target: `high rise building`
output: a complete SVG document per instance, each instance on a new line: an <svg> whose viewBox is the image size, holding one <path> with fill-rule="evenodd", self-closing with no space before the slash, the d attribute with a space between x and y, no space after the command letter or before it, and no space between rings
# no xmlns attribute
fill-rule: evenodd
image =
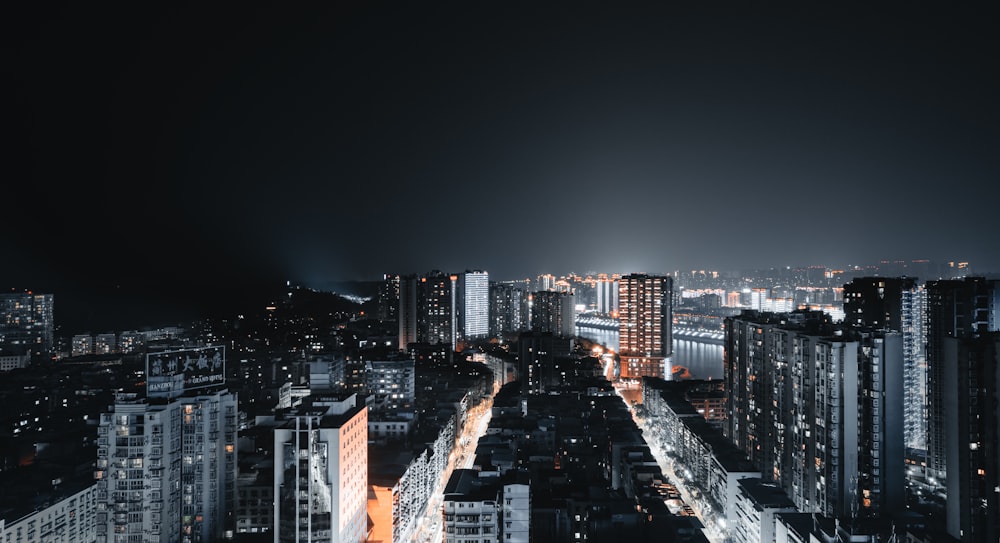
<svg viewBox="0 0 1000 543"><path fill-rule="evenodd" d="M945 414L948 392L943 386L956 370L945 357L945 342L947 338L963 338L998 330L998 311L1000 307L1000 281L986 279L982 277L967 277L962 279L947 279L926 282L927 304L926 338L927 382L927 477L942 486L947 478L947 430L952 421Z"/></svg>
<svg viewBox="0 0 1000 543"><path fill-rule="evenodd" d="M903 340L900 332L834 326L822 312L762 313L750 310L726 319L725 384L729 416L723 431L750 458L765 480L781 486L800 511L817 512L840 519L888 517L897 512L903 501L904 475L903 426Z"/></svg>
<svg viewBox="0 0 1000 543"><path fill-rule="evenodd" d="M1000 456L1000 409L997 404L1000 391L1000 332L986 332L945 338L942 347L943 361L949 369L942 384L944 417L948 422L942 430L945 443L947 480L946 484L947 500L946 522L948 534L962 542L1000 541Z"/></svg>
<svg viewBox="0 0 1000 543"><path fill-rule="evenodd" d="M456 303L457 307L459 331L458 336L463 340L472 340L486 338L489 334L489 272L476 270L474 271L466 271L458 275Z"/></svg>
<svg viewBox="0 0 1000 543"><path fill-rule="evenodd" d="M669 276L630 274L621 277L619 281L619 340L621 360L621 378L640 379L644 376L671 379L671 374L666 367L673 352L672 335L673 280Z"/></svg>
<svg viewBox="0 0 1000 543"><path fill-rule="evenodd" d="M358 404L356 394L343 397L323 395L306 397L301 406L277 415L274 436L274 486L275 518L274 543L316 543L358 543L366 540L368 487L367 408Z"/></svg>
<svg viewBox="0 0 1000 543"><path fill-rule="evenodd" d="M61 477L52 481L51 488L37 487L26 489L21 485L5 486L4 491L10 497L18 499L25 508L21 510L6 508L0 514L0 541L7 543L77 543L97 541L96 521L97 515L97 485L91 481L89 486L77 481L64 481Z"/></svg>
<svg viewBox="0 0 1000 543"><path fill-rule="evenodd" d="M398 285L399 289L399 307L397 312L398 326L398 349L405 352L410 344L418 342L417 328L418 310L418 291L419 279L415 274L400 277Z"/></svg>
<svg viewBox="0 0 1000 543"><path fill-rule="evenodd" d="M310 391L346 391L348 387L346 383L346 357L342 355L327 353L309 355L307 359L308 363L309 385Z"/></svg>
<svg viewBox="0 0 1000 543"><path fill-rule="evenodd" d="M377 295L377 318L382 321L395 321L398 316L400 297L400 284L402 276L395 274L383 274L382 282L380 283Z"/></svg>
<svg viewBox="0 0 1000 543"><path fill-rule="evenodd" d="M769 288L752 288L750 294L750 308L754 310L763 310L767 300L772 296Z"/></svg>
<svg viewBox="0 0 1000 543"><path fill-rule="evenodd" d="M489 285L490 293L490 306L489 310L490 324L489 336L500 337L505 334L520 332L527 328L527 309L528 297L523 289L513 282L494 282Z"/></svg>
<svg viewBox="0 0 1000 543"><path fill-rule="evenodd" d="M555 374L557 365L560 360L569 357L572 346L572 341L569 337L557 335L550 332L531 331L519 334L517 347L518 351L518 377L521 382L522 393L526 395L544 393L558 380Z"/></svg>
<svg viewBox="0 0 1000 543"><path fill-rule="evenodd" d="M423 276L410 275L400 278L399 323L399 349L406 351L410 343L448 344L454 349L458 345L457 290L458 275L433 271Z"/></svg>
<svg viewBox="0 0 1000 543"><path fill-rule="evenodd" d="M457 345L456 301L456 284L459 277L439 272L433 272L420 279L418 291L418 304L417 335L419 341L434 344L447 344L453 347Z"/></svg>
<svg viewBox="0 0 1000 543"><path fill-rule="evenodd" d="M21 350L28 353L34 358L46 357L52 353L54 336L54 315L53 310L54 298L53 294L37 294L30 291L22 292L0 293L0 348L12 351Z"/></svg>
<svg viewBox="0 0 1000 543"><path fill-rule="evenodd" d="M98 454L95 473L98 487L97 532L99 542L146 541L189 543L220 541L233 529L231 514L235 513L237 466L236 458L237 396L227 391L206 392L196 391L172 398L141 398L136 395L120 395L109 413L102 414L98 431Z"/></svg>
<svg viewBox="0 0 1000 543"><path fill-rule="evenodd" d="M146 395L124 394L118 396L111 412L102 414L99 428L96 478L98 486L98 541L144 541L148 538L163 542L191 543L216 541L232 532L236 500L237 465L236 461L237 395L225 390L225 349L221 345L200 348L149 353L146 362Z"/></svg>
<svg viewBox="0 0 1000 543"><path fill-rule="evenodd" d="M544 274L537 276L537 284L534 290L537 291L542 291L555 290L556 286L556 277L551 274Z"/></svg>
<svg viewBox="0 0 1000 543"><path fill-rule="evenodd" d="M926 385L926 360L924 352L924 312L925 290L913 277L860 277L844 285L844 322L852 327L888 330L901 332L903 340L904 374L904 441L907 447L926 451L926 424L924 414L924 405Z"/></svg>
<svg viewBox="0 0 1000 543"><path fill-rule="evenodd" d="M617 315L619 304L619 283L617 277L610 277L605 274L600 274L597 279L595 284L596 298L596 312L603 315Z"/></svg>
<svg viewBox="0 0 1000 543"><path fill-rule="evenodd" d="M578 308L582 311L592 312L596 311L597 305L597 280L591 276L582 277L577 275L572 275L568 281L569 286L568 290L574 293Z"/></svg>
<svg viewBox="0 0 1000 543"><path fill-rule="evenodd" d="M557 291L539 291L532 294L531 329L538 332L549 332L562 337L573 337L575 333L575 298L573 293Z"/></svg>

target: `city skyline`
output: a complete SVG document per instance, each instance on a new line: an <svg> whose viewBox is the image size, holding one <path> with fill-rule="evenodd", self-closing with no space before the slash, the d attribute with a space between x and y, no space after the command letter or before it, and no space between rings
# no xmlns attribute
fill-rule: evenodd
<svg viewBox="0 0 1000 543"><path fill-rule="evenodd" d="M137 291L137 303L183 304L208 287L220 293L284 281L374 280L383 274L486 269L495 280L574 272L665 273L686 269L753 269L920 259L970 261L976 271L1000 271L1000 253L991 240L1000 193L998 77L988 69L998 48L987 18L974 6L757 7L716 5L709 9L665 4L504 6L371 4L227 9L222 7L66 5L19 5L13 13L15 180L9 184L7 219L16 229L0 238L5 260L0 285L42 291Z"/></svg>
<svg viewBox="0 0 1000 543"><path fill-rule="evenodd" d="M238 316L249 317L287 296L290 287L338 295L361 308L376 301L379 285L395 274L387 274L379 279L364 281L327 280L310 284L289 280L214 291L210 284L204 289L180 290L181 286L153 288L150 284L135 283L123 285L97 284L58 288L54 290L9 288L8 292L31 292L55 297L55 321L61 336L115 330L119 331L186 324L203 319L228 319ZM684 288L709 289L770 290L772 286L781 289L805 287L814 288L821 284L831 288L846 287L853 277L884 277L909 278L918 284L951 277L977 277L998 278L1000 272L983 269L975 263L956 261L943 262L922 260L904 261L884 261L853 266L771 267L757 270L685 269L653 274L670 277L676 296L681 297ZM543 273L536 276L507 279L494 277L488 270L475 270L476 274L486 274L490 285L505 283L511 288L528 292L563 288L568 280L571 286L606 277L616 281L630 273L592 270L581 273ZM426 277L439 274L460 276L469 270L409 270L397 276ZM760 300L765 311L782 311Z"/></svg>

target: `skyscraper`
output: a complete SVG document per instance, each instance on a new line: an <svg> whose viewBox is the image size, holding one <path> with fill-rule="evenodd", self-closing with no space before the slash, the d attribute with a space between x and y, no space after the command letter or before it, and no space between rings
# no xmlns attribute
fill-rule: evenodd
<svg viewBox="0 0 1000 543"><path fill-rule="evenodd" d="M476 270L474 271L466 271L458 275L457 291L457 306L459 329L459 337L464 340L472 340L484 338L489 335L489 277L488 272Z"/></svg>
<svg viewBox="0 0 1000 543"><path fill-rule="evenodd" d="M519 334L517 346L518 351L518 377L520 381L522 393L526 395L544 393L558 381L557 370L557 365L560 360L569 358L572 346L571 337L558 335L551 332L532 331Z"/></svg>
<svg viewBox="0 0 1000 543"><path fill-rule="evenodd" d="M924 415L924 407L926 384L926 359L924 353L924 309L925 291L913 277L863 277L857 278L844 285L844 299L845 323L853 327L888 330L901 332L903 341L904 373L904 440L907 447L926 451L926 423Z"/></svg>
<svg viewBox="0 0 1000 543"><path fill-rule="evenodd" d="M418 290L419 278L414 274L400 276L398 284L399 293L398 298L399 307L397 311L398 327L398 349L405 352L409 345L418 341L417 330L418 304Z"/></svg>
<svg viewBox="0 0 1000 543"><path fill-rule="evenodd" d="M537 285L534 290L537 291L542 291L555 290L556 284L556 279L554 275L550 274L543 274L538 276L537 277Z"/></svg>
<svg viewBox="0 0 1000 543"><path fill-rule="evenodd" d="M899 509L903 500L903 357L902 334L892 331L835 327L821 312L763 313L745 310L740 316L727 318L725 354L727 408L730 414L724 432L751 460L766 480L779 484L801 511L815 511L841 519L888 517Z"/></svg>
<svg viewBox="0 0 1000 543"><path fill-rule="evenodd" d="M147 389L145 398L135 394L120 394L110 412L102 414L98 431L98 453L95 474L98 486L98 541L149 541L191 543L218 541L235 528L237 461L236 445L238 397L224 388L224 347L215 346L148 354L146 363Z"/></svg>
<svg viewBox="0 0 1000 543"><path fill-rule="evenodd" d="M995 541L1000 533L997 520L1000 516L997 469L1000 469L997 402L998 387L998 343L1000 339L1000 281L976 276L927 282L928 442L927 475L947 492L946 524L949 534L962 541Z"/></svg>
<svg viewBox="0 0 1000 543"><path fill-rule="evenodd" d="M109 413L102 414L98 431L98 454L95 473L98 485L97 530L99 542L150 541L190 543L219 541L233 528L231 514L235 513L237 466L236 460L237 404L236 394L226 391L184 395L170 399L120 395Z"/></svg>
<svg viewBox="0 0 1000 543"><path fill-rule="evenodd" d="M998 280L988 280L982 277L967 277L963 279L951 279L928 281L925 285L927 293L927 305L926 356L928 369L927 384L928 447L927 456L927 476L942 485L947 477L947 444L946 433L951 422L945 414L948 391L944 388L947 381L956 370L949 362L945 353L945 342L947 338L965 338L998 330L998 311L1000 307L1000 289Z"/></svg>
<svg viewBox="0 0 1000 543"><path fill-rule="evenodd" d="M1000 541L1000 456L1000 409L997 404L1000 387L1000 332L985 332L959 337L948 337L943 340L944 362L950 370L945 373L943 411L948 424L944 425L943 436L946 445L947 499L946 526L950 535L964 542Z"/></svg>
<svg viewBox="0 0 1000 543"><path fill-rule="evenodd" d="M308 397L302 406L278 415L274 436L275 543L357 543L365 541L367 529L368 466L367 453L367 407L358 404L356 394L344 397L321 395Z"/></svg>
<svg viewBox="0 0 1000 543"><path fill-rule="evenodd" d="M458 275L433 271L423 276L409 275L400 278L399 288L399 348L405 351L410 343L448 344L454 349L458 343L457 300L457 289Z"/></svg>
<svg viewBox="0 0 1000 543"><path fill-rule="evenodd" d="M457 344L457 325L456 321L457 285L458 276L435 271L421 278L418 294L418 340L433 344L449 344L454 348Z"/></svg>
<svg viewBox="0 0 1000 543"><path fill-rule="evenodd" d="M511 282L492 282L490 286L490 307L489 311L490 323L490 335L494 337L500 337L508 333L519 332L525 330L528 323L527 318L527 309L528 297L523 289Z"/></svg>
<svg viewBox="0 0 1000 543"><path fill-rule="evenodd" d="M620 353L622 362L621 377L638 379L644 376L670 379L671 375L665 365L672 353L672 317L673 279L668 276L632 274L620 277L619 284Z"/></svg>
<svg viewBox="0 0 1000 543"><path fill-rule="evenodd" d="M605 274L600 274L595 284L596 298L596 312L605 315L616 315L619 307L619 283L617 277L610 277Z"/></svg>
<svg viewBox="0 0 1000 543"><path fill-rule="evenodd" d="M538 332L549 332L561 337L571 337L575 335L575 319L574 294L570 292L550 291L540 291L534 293L532 297L531 324L531 330Z"/></svg>
<svg viewBox="0 0 1000 543"><path fill-rule="evenodd" d="M382 321L393 321L397 319L399 308L400 284L402 277L397 274L384 274L377 293L377 318Z"/></svg>

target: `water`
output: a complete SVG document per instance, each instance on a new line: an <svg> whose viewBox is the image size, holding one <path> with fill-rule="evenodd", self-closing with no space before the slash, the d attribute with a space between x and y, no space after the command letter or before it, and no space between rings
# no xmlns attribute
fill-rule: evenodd
<svg viewBox="0 0 1000 543"><path fill-rule="evenodd" d="M679 365L687 367L691 373L693 379L711 379L715 380L723 378L723 345L719 343L711 343L688 339L678 339L673 339L674 353L672 360L674 366Z"/></svg>
<svg viewBox="0 0 1000 543"><path fill-rule="evenodd" d="M718 343L704 342L691 339L683 339L673 338L674 354L671 364L687 367L693 379L723 379L723 345ZM577 327L576 331L578 335L592 340L616 351L619 349L619 332L615 330L606 330L593 328Z"/></svg>

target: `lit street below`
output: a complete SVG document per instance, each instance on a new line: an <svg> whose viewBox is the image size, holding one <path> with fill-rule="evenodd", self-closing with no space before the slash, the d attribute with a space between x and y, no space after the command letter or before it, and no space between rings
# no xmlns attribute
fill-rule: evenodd
<svg viewBox="0 0 1000 543"><path fill-rule="evenodd" d="M642 395L641 384L630 382L613 380L613 355L605 353L602 357L605 370L605 374L614 384L616 392L625 403L638 427L642 430L644 438L652 454L669 483L675 486L681 496L684 505L688 505L704 526L702 531L710 543L724 543L728 540L716 522L709 506L697 490L688 488L685 484L685 478L678 476L674 469L674 464L660 447L655 435L655 429L648 427L646 419L636 414L635 405L641 403Z"/></svg>
<svg viewBox="0 0 1000 543"><path fill-rule="evenodd" d="M472 467L479 438L484 435L491 419L492 397L484 400L477 406L469 410L463 432L455 438L457 444L450 456L447 468L441 476L431 496L424 514L418 523L413 540L422 543L439 543L443 541L441 509L443 504L443 493L454 469L467 469Z"/></svg>

